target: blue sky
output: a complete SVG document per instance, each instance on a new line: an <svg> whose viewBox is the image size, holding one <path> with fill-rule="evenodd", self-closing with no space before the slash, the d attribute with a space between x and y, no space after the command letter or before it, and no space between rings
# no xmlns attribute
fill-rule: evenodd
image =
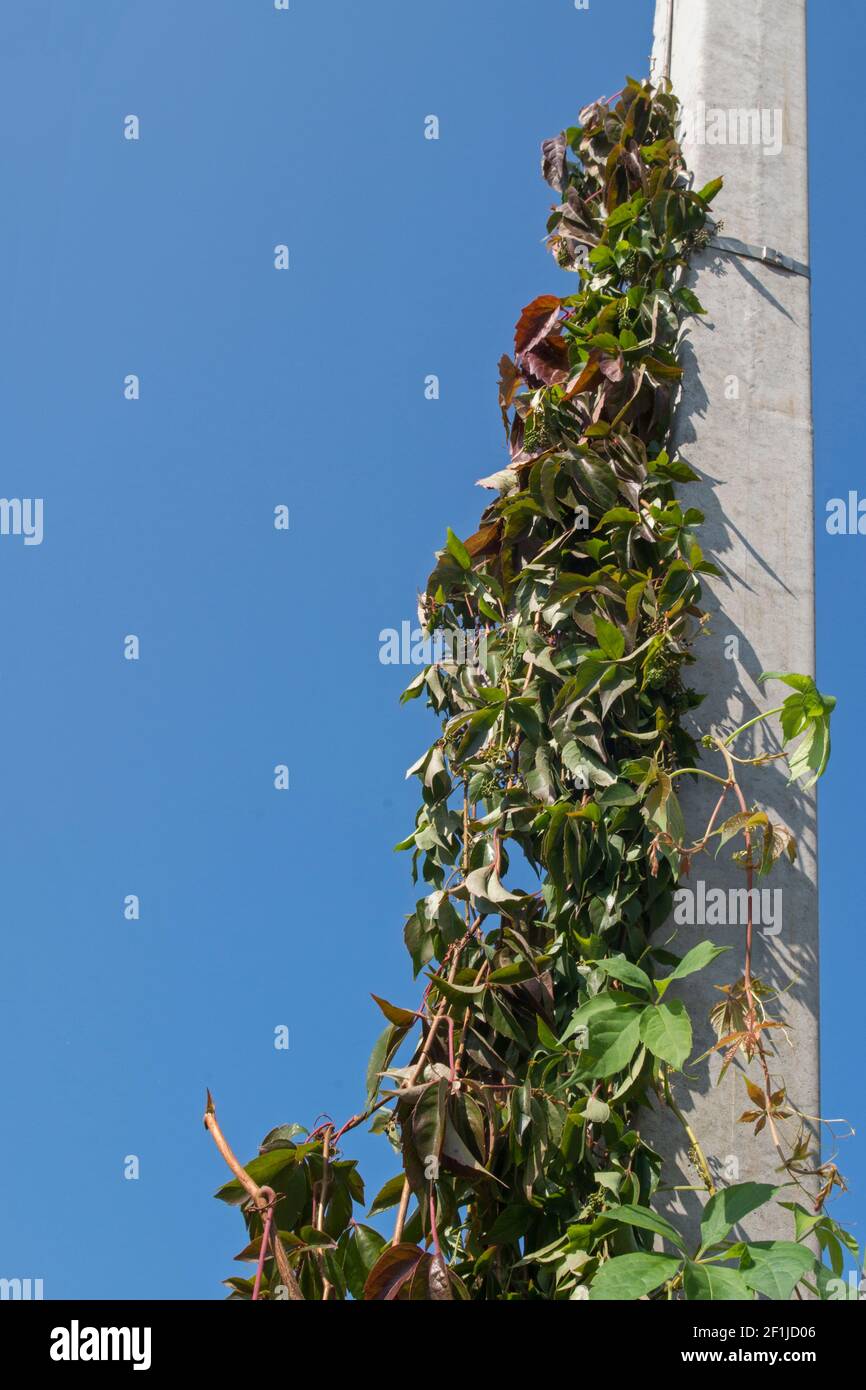
<svg viewBox="0 0 866 1390"><path fill-rule="evenodd" d="M45 498L43 545L0 539L0 591L3 595L0 996L6 1039L0 1112L0 1275L44 1278L46 1297L217 1298L243 1240L239 1219L210 1197L225 1175L199 1121L208 1084L228 1133L245 1158L272 1124L353 1112L379 1022L368 991L410 1002L415 994L400 932L414 901L407 860L390 852L412 823L415 791L402 775L430 739L421 707L397 705L407 672L378 662L378 632L414 617L415 599L446 526L471 531L484 499L472 483L502 462L495 370L521 306L538 294L572 287L541 245L549 197L538 173L538 142L573 121L580 106L648 69L652 0L596 0L582 13L569 0L295 1L282 13L269 0L6 2L0 15L0 166L5 194L0 236L4 356L0 377L3 496ZM840 697L833 766L822 788L823 1028L824 1113L862 1120L860 827L866 664L857 626L866 540L824 535L823 502L860 485L864 297L854 248L862 206L849 132L859 130L865 19L859 7L826 0L812 9L811 88L820 685ZM865 1233L866 1158L857 1139L840 1156L855 1193L836 1208ZM386 1143L358 1135L370 1195L395 1169ZM290 246L291 270L273 270L275 244ZM273 768L289 765L290 791L274 791ZM123 399L126 374L140 375L140 400ZM440 141L423 140L424 116L440 118ZM123 660L125 635L139 636L140 661ZM141 897L140 921L124 920L126 895ZM141 139L122 138L127 114L140 116ZM290 531L273 529L276 505L290 507ZM440 375L441 399L424 399L427 374ZM288 1026L290 1050L274 1050L273 1029ZM140 1158L139 1180L123 1179L128 1154Z"/></svg>

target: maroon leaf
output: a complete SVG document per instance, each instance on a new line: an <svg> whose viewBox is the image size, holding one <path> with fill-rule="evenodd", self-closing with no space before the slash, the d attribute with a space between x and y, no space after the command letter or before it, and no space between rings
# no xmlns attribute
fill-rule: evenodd
<svg viewBox="0 0 866 1390"><path fill-rule="evenodd" d="M523 309L515 331L515 352L519 355L529 351L550 334L558 322L561 309L561 302L556 296L544 295L538 297Z"/></svg>
<svg viewBox="0 0 866 1390"><path fill-rule="evenodd" d="M499 361L499 403L506 432L508 432L510 424L508 412L513 402L515 392L521 382L521 377L517 368L506 353Z"/></svg>
<svg viewBox="0 0 866 1390"><path fill-rule="evenodd" d="M464 543L466 550L473 559L478 557L495 553L498 547L503 525L502 520L498 520L489 526L482 526L480 530L468 538Z"/></svg>
<svg viewBox="0 0 866 1390"><path fill-rule="evenodd" d="M592 352L581 373L569 388L565 395L565 400L570 400L588 389L595 384L601 372L600 359L600 353Z"/></svg>
<svg viewBox="0 0 866 1390"><path fill-rule="evenodd" d="M585 133L595 130L601 126L607 113L607 107L605 103L599 100L589 104L580 110L578 119Z"/></svg>
<svg viewBox="0 0 866 1390"><path fill-rule="evenodd" d="M566 180L566 163L567 143L565 132L561 133L555 137L544 141L542 145L542 173L546 182L558 192L562 189Z"/></svg>
<svg viewBox="0 0 866 1390"><path fill-rule="evenodd" d="M522 355L521 363L525 371L536 381L548 386L562 383L568 379L570 368L567 343L561 335L554 334L539 342Z"/></svg>
<svg viewBox="0 0 866 1390"><path fill-rule="evenodd" d="M429 1276L431 1256L425 1253L424 1258L418 1263L410 1280L402 1285L398 1295L399 1301L430 1301Z"/></svg>
<svg viewBox="0 0 866 1390"><path fill-rule="evenodd" d="M413 1276L420 1261L425 1259L425 1252L415 1245L407 1244L386 1247L373 1267L366 1281L364 1291L364 1301L392 1301L397 1298L403 1285Z"/></svg>

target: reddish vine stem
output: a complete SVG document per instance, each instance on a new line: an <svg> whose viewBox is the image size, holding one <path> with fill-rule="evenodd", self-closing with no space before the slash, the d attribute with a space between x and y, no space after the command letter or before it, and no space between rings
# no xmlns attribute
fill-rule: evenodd
<svg viewBox="0 0 866 1390"><path fill-rule="evenodd" d="M413 1085L420 1074L432 1048L438 1027L447 1012L448 1000L443 1000L432 1020L417 1061L406 1082L407 1087ZM397 1245L401 1241L411 1194L410 1184L406 1178L403 1185L391 1245ZM475 930L480 919L476 919L470 926L462 940L457 944L447 978L449 983L454 981L462 952ZM453 1020L450 1020L451 1054L451 1064L452 1084L455 1077L455 1070L453 1054Z"/></svg>
<svg viewBox="0 0 866 1390"><path fill-rule="evenodd" d="M774 1146L785 1165L785 1154L771 1110L772 1083L768 1063L759 1028L758 1014L752 984L753 922L753 901L754 871L752 857L752 838L750 829L744 828L746 862L747 898L747 916L743 983L747 1006L746 1024L748 1032L754 1040L755 1052L758 1057L765 1085L767 1119ZM717 739L716 744L725 758L730 781L742 814L748 816L748 808L744 795L737 779L731 756L726 745Z"/></svg>
<svg viewBox="0 0 866 1390"><path fill-rule="evenodd" d="M429 1209L431 1236L431 1241L435 1256L442 1260L442 1253L439 1238L436 1220L436 1204L435 1189L432 1183L429 1199Z"/></svg>
<svg viewBox="0 0 866 1390"><path fill-rule="evenodd" d="M263 1232L252 1296L252 1301L258 1301L264 1265L270 1241L271 1230L276 1200L276 1193L270 1187L262 1187L260 1192L267 1197L269 1203L267 1213L264 1219Z"/></svg>

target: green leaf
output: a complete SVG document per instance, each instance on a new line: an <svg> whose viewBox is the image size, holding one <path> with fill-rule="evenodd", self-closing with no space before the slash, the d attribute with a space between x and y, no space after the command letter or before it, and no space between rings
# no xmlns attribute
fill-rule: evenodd
<svg viewBox="0 0 866 1390"><path fill-rule="evenodd" d="M747 1245L740 1267L742 1278L750 1288L774 1300L785 1301L790 1299L796 1286L805 1275L814 1272L818 1262L810 1250L801 1244L785 1241L754 1242Z"/></svg>
<svg viewBox="0 0 866 1390"><path fill-rule="evenodd" d="M690 1019L685 1004L679 1000L652 1005L643 1011L640 1021L640 1039L654 1055L677 1069L681 1069L692 1050L692 1031Z"/></svg>
<svg viewBox="0 0 866 1390"><path fill-rule="evenodd" d="M591 337L588 342L589 347L599 349L607 353L618 353L620 345L617 337L609 333L598 333Z"/></svg>
<svg viewBox="0 0 866 1390"><path fill-rule="evenodd" d="M663 996L669 985L675 981L686 977L704 968L719 956L732 948L728 947L718 947L708 941L703 941L693 948L687 953L669 976L655 982L659 997Z"/></svg>
<svg viewBox="0 0 866 1390"><path fill-rule="evenodd" d="M636 1300L653 1291L677 1275L681 1267L681 1260L659 1254L643 1253L634 1253L615 1257L603 1263L590 1285L589 1296L590 1301L629 1301Z"/></svg>
<svg viewBox="0 0 866 1390"><path fill-rule="evenodd" d="M812 678L798 673L765 672L758 678L760 682L777 680L795 690L796 694L786 699L781 711L781 723L786 742L806 730L803 740L788 758L789 768L792 782L812 773L804 788L812 787L826 769L830 754L830 718L836 706L836 698L820 694Z"/></svg>
<svg viewBox="0 0 866 1390"><path fill-rule="evenodd" d="M636 1008L614 1005L599 1012L588 1020L588 1047L582 1058L582 1063L592 1078L606 1079L616 1074L628 1065L639 1045L639 1028L640 1016Z"/></svg>
<svg viewBox="0 0 866 1390"><path fill-rule="evenodd" d="M686 1299L690 1301L747 1301L753 1298L752 1292L740 1274L735 1270L726 1268L719 1265L701 1264L686 1260L683 1282Z"/></svg>
<svg viewBox="0 0 866 1390"><path fill-rule="evenodd" d="M714 834L719 836L719 849L740 833L769 825L769 820L765 812L738 812L724 822Z"/></svg>
<svg viewBox="0 0 866 1390"><path fill-rule="evenodd" d="M549 1027L540 1014L536 1018L537 1031L540 1044L545 1048L549 1050L555 1051L560 1049L559 1041L554 1033Z"/></svg>
<svg viewBox="0 0 866 1390"><path fill-rule="evenodd" d="M471 558L466 548L463 543L449 527L446 532L447 537L446 541L447 549L463 570L467 571L471 569Z"/></svg>
<svg viewBox="0 0 866 1390"><path fill-rule="evenodd" d="M697 197L705 204L710 204L722 188L725 180L721 177L717 177L708 183L697 193Z"/></svg>
<svg viewBox="0 0 866 1390"><path fill-rule="evenodd" d="M679 382L683 375L683 369L679 366L655 357L650 356L645 359L645 366L652 376L664 382Z"/></svg>
<svg viewBox="0 0 866 1390"><path fill-rule="evenodd" d="M602 516L598 524L597 531L612 525L626 525L631 526L639 524L640 518L637 512L625 507L617 507L609 510ZM643 589L645 585L645 581L636 587ZM629 616L633 619L633 614Z"/></svg>
<svg viewBox="0 0 866 1390"><path fill-rule="evenodd" d="M287 1124L276 1127L267 1134L260 1145L260 1153L264 1153L277 1148L295 1148L297 1141L307 1135L308 1131L302 1126L297 1124Z"/></svg>
<svg viewBox="0 0 866 1390"><path fill-rule="evenodd" d="M788 759L791 782L812 774L804 784L804 790L811 788L823 774L828 764L831 750L829 727L825 720L814 724L809 732Z"/></svg>
<svg viewBox="0 0 866 1390"><path fill-rule="evenodd" d="M426 923L421 920L420 916L416 913L407 918L403 933L404 941L413 963L415 977L435 957L435 947L432 933Z"/></svg>
<svg viewBox="0 0 866 1390"><path fill-rule="evenodd" d="M371 1216L389 1209L398 1204L401 1198L406 1174L400 1172L385 1183L374 1199L367 1214Z"/></svg>
<svg viewBox="0 0 866 1390"><path fill-rule="evenodd" d="M378 1091L381 1073L387 1069L408 1031L406 1027L390 1024L379 1037L369 1059L366 1076L367 1094L368 1104L372 1103Z"/></svg>
<svg viewBox="0 0 866 1390"><path fill-rule="evenodd" d="M685 1249L683 1238L670 1222L650 1209L645 1207L627 1204L603 1212L604 1220L610 1220L649 1231L662 1236L681 1249Z"/></svg>
<svg viewBox="0 0 866 1390"><path fill-rule="evenodd" d="M386 1245L386 1239L373 1228L359 1224L354 1226L346 1241L342 1254L342 1266L347 1285L354 1300L361 1301L364 1297L364 1288L370 1273Z"/></svg>
<svg viewBox="0 0 866 1390"><path fill-rule="evenodd" d="M704 315L708 312L703 306L695 294L690 289L683 287L678 292L677 296L689 312L698 315Z"/></svg>
<svg viewBox="0 0 866 1390"><path fill-rule="evenodd" d="M597 962L594 967L608 977L616 980L627 985L631 988L643 992L650 993L652 984L649 978L641 968L627 960L626 956L618 956Z"/></svg>
<svg viewBox="0 0 866 1390"><path fill-rule="evenodd" d="M492 1245L507 1245L516 1243L526 1235L538 1214L534 1208L524 1205L512 1205L500 1212L487 1233L486 1239Z"/></svg>
<svg viewBox="0 0 866 1390"><path fill-rule="evenodd" d="M706 1204L701 1223L702 1250L720 1243L727 1237L732 1228L752 1212L769 1202L779 1190L776 1186L760 1183L748 1182L720 1189Z"/></svg>
<svg viewBox="0 0 866 1390"><path fill-rule="evenodd" d="M479 1174L493 1178L498 1182L502 1181L488 1171L470 1150L459 1134L449 1116L446 1120L441 1152L444 1166L451 1171L464 1176Z"/></svg>
<svg viewBox="0 0 866 1390"><path fill-rule="evenodd" d="M245 1170L259 1186L266 1185L277 1187L280 1174L298 1164L297 1149L278 1148L258 1156L245 1165ZM215 1197L227 1203L236 1205L248 1198L248 1193L239 1180L234 1179L224 1185L215 1193Z"/></svg>
<svg viewBox="0 0 866 1390"><path fill-rule="evenodd" d="M423 1166L431 1159L438 1159L441 1153L446 1119L447 1095L447 1083L441 1081L428 1086L416 1103L412 1115L412 1138L415 1149Z"/></svg>
<svg viewBox="0 0 866 1390"><path fill-rule="evenodd" d="M683 844L686 837L684 818L677 798L672 789L672 783L669 774L659 770L655 781L646 798L645 807L649 822L671 837L675 844Z"/></svg>
<svg viewBox="0 0 866 1390"><path fill-rule="evenodd" d="M408 1029L417 1021L417 1016L413 1012L394 1005L372 993L371 996L389 1022L400 1027Z"/></svg>
<svg viewBox="0 0 866 1390"><path fill-rule="evenodd" d="M522 899L521 895L512 893L502 884L493 865L487 864L468 874L465 880L465 885L469 893L474 897L492 904L513 907L520 906Z"/></svg>
<svg viewBox="0 0 866 1390"><path fill-rule="evenodd" d="M639 610L641 600L647 589L648 580L642 580L629 587L626 596L626 608L627 616L630 622L634 622Z"/></svg>
<svg viewBox="0 0 866 1390"><path fill-rule="evenodd" d="M614 807L635 805L640 799L638 792L626 782L621 781L613 784L597 794L596 799L599 805L605 809Z"/></svg>
<svg viewBox="0 0 866 1390"><path fill-rule="evenodd" d="M598 644L604 654L612 660L618 660L623 656L625 649L625 636L616 626L601 618L595 616L594 623Z"/></svg>
<svg viewBox="0 0 866 1390"><path fill-rule="evenodd" d="M761 672L757 679L759 684L772 680L777 680L804 694L812 692L816 689L814 680L810 677L797 673L770 672Z"/></svg>
<svg viewBox="0 0 866 1390"><path fill-rule="evenodd" d="M425 972L437 992L450 1002L465 1008L470 1003L484 994L487 987L483 984L476 986L462 986L450 981L446 977L429 972Z"/></svg>

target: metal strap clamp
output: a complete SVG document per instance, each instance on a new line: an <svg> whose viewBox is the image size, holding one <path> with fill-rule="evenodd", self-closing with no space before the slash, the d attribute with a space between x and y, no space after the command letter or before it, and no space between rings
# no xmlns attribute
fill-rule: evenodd
<svg viewBox="0 0 866 1390"><path fill-rule="evenodd" d="M724 237L714 237L708 245L724 252L757 260L774 267L811 279L810 267L790 257L771 247L751 245L734 238Z"/></svg>

